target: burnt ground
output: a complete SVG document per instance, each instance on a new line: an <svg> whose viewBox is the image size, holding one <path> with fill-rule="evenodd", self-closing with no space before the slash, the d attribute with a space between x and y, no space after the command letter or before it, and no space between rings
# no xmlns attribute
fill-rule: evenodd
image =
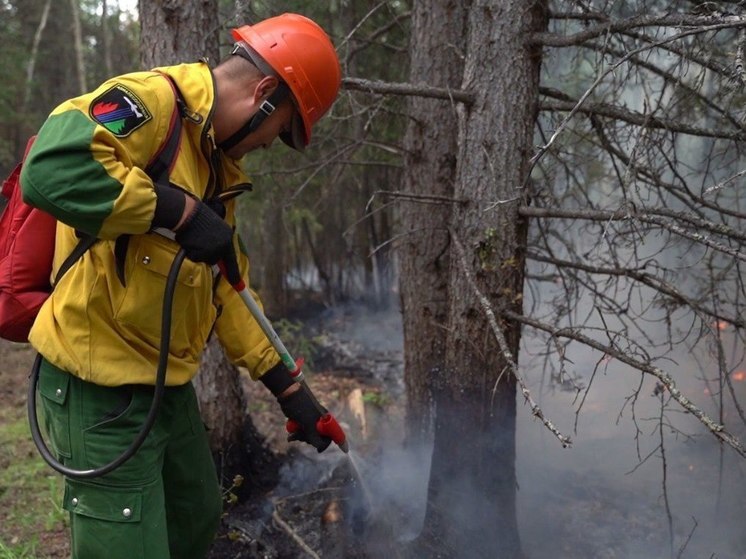
<svg viewBox="0 0 746 559"><path fill-rule="evenodd" d="M370 518L366 498L345 454L332 445L323 455L303 443L288 443L285 439L284 418L272 397L261 384L253 382L243 375L251 423L250 442L262 448L261 458L247 467L243 482L230 487L225 483L225 513L218 536L209 555L209 559L322 557L368 557L361 549L362 538L382 531ZM356 460L369 467L379 449L374 441L383 440L380 430L386 430L386 439L389 443L401 435L402 393L400 335L397 324L387 324L385 319L363 321L377 326L375 332L360 331L357 320L342 310L325 316L302 330L291 328L282 339L295 354L295 345L307 354L306 376L318 399L332 411L345 429ZM27 378L34 353L26 344L13 344L0 340L0 422L10 422L25 417ZM14 546L33 536L38 537L37 556L53 559L69 556L68 534L59 511L54 521L42 517L10 532L2 526L10 526L8 507L0 511L0 542ZM28 498L27 488L4 487L1 492L6 502L21 503ZM30 458L36 451L30 441L22 441L17 451ZM49 480L57 476L50 470Z"/></svg>
<svg viewBox="0 0 746 559"><path fill-rule="evenodd" d="M254 472L255 485L244 492L237 487L238 501L232 504L229 494L221 529L209 559L289 558L293 557L358 558L378 556L378 542L392 539L392 517L382 521L373 517L372 488L364 486L366 474L380 458L382 443L399 445L402 441L403 401L402 360L399 327L388 313L370 313L360 321L359 311L339 309L307 323L305 330L283 338L287 343L303 347L310 353L311 363L306 369L309 383L317 397L337 418L348 436L352 457L360 471L355 470L349 457L333 446L321 455L308 445L286 442L283 418L272 397L262 386L245 378L244 384L254 429L250 438L255 442L257 437L272 456L262 462L273 471Z"/></svg>
<svg viewBox="0 0 746 559"><path fill-rule="evenodd" d="M350 440L353 457L363 475L353 473L350 459L335 447L319 455L308 445L285 442L284 418L270 394L261 385L244 378L251 426L247 426L247 440L253 445L251 462L235 470L246 478L239 488L225 484L225 514L209 559L300 558L307 557L363 559L418 557L437 557L437 553L415 553L404 542L415 537L421 518L429 458L426 453L396 453L403 440L403 392L400 326L396 313L366 313L338 309L305 321L306 328L279 332L293 352L312 359L306 373L315 394L343 424ZM528 557L559 559L659 559L667 556L668 528L656 484L647 500L631 476L623 476L630 483L611 486L609 477L589 466L560 473L538 459L518 494L527 508L522 517L522 537ZM69 556L69 545L61 513L44 515L20 523L11 516L33 500L42 500L41 509L53 511L48 489L55 475L51 473L41 486L0 485L0 558L3 543L15 546L32 536L39 538L38 553L23 558L58 559ZM742 500L718 523L733 525L722 533L706 524L704 515L678 518L674 557L681 558L746 559L746 539L741 528L746 508ZM27 374L33 356L29 347L0 341L0 425L25 417ZM677 495L679 504L701 498L708 480L717 479L716 463L702 475L685 481L686 492ZM37 454L30 441L17 442L14 457L9 457L0 439L0 474L13 459L29 459ZM739 485L727 485L729 494L742 495ZM218 459L218 470L228 481L222 462ZM670 476L692 476L690 469ZM37 469L28 474L40 477Z"/></svg>

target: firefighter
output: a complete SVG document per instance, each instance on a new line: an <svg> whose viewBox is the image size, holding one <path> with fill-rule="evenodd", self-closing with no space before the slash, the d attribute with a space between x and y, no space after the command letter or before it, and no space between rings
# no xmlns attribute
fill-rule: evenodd
<svg viewBox="0 0 746 559"><path fill-rule="evenodd" d="M62 277L36 319L28 340L42 356L38 385L40 405L52 451L67 468L86 469L108 463L128 447L145 420L151 404L161 336L160 312L167 273L179 249L187 254L175 287L165 392L155 424L138 453L112 472L94 479L65 478L64 509L69 512L73 559L198 558L206 556L223 511L221 492L192 384L206 340L214 330L232 362L246 368L276 396L285 415L301 426L301 438L322 452L331 442L314 429L321 412L295 381L232 287L213 272L216 262L247 279L249 263L235 232L235 196L251 186L239 163L244 154L271 146L276 138L300 151L310 143L313 125L330 109L342 79L338 58L329 37L316 23L298 14L285 14L233 30L233 53L213 69L204 61L114 77L93 91L60 104L46 120L26 161L21 178L24 200L58 218L54 266L58 268L83 234L99 239ZM182 125L180 149L166 180L153 182L144 170L165 141L178 98ZM173 231L171 237L153 233L158 228Z"/></svg>

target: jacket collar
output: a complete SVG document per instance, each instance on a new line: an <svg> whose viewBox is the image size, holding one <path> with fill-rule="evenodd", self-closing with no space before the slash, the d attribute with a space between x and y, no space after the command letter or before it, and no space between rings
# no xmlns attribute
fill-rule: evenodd
<svg viewBox="0 0 746 559"><path fill-rule="evenodd" d="M156 68L158 71L168 74L174 81L184 97L191 115L186 115L199 129L199 133L203 138L207 132L214 137L212 126L212 118L215 107L216 97L216 90L214 76L206 60L201 60L195 63ZM226 188L238 187L242 189L249 189L251 185L250 181L241 168L240 160L235 160L221 153L225 172Z"/></svg>

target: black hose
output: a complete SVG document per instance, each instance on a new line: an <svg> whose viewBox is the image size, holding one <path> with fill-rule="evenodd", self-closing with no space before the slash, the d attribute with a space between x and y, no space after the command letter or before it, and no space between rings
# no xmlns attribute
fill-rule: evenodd
<svg viewBox="0 0 746 559"><path fill-rule="evenodd" d="M180 269L186 256L183 248L177 254L170 268L165 287L161 325L161 338L159 350L159 358L153 398L146 420L137 436L126 450L118 457L111 462L100 467L86 470L76 470L68 467L58 461L51 453L43 439L38 423L36 403L36 390L38 382L40 365L42 357L38 354L32 368L27 401L27 406L32 438L42 457L48 465L58 472L71 478L88 479L99 477L111 472L127 461L136 453L147 437L157 417L164 392L170 344L170 337L173 301L176 281Z"/></svg>

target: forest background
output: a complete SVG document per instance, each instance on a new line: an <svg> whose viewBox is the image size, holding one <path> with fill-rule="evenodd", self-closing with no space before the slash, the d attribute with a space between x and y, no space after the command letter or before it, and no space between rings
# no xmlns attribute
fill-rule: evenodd
<svg viewBox="0 0 746 559"><path fill-rule="evenodd" d="M141 12L112 0L0 0L4 79L0 87L0 174L8 174L29 137L58 102L99 85L106 77L184 56L226 55L230 27L289 10L309 14L330 32L342 60L344 80L340 99L316 133L313 148L303 156L277 148L257 155L246 164L257 188L241 202L241 231L252 257L252 282L276 321L304 309L357 305L371 318L386 310L402 317L397 327L377 333L402 342L406 416L396 460L383 440L372 460L389 473L402 463L413 464L405 500L416 501L417 539L401 544L417 557L435 549L444 556L540 557L746 557L744 479L746 366L744 362L744 165L744 8L740 2L591 1L409 2L143 2ZM197 38L169 48L154 44L155 31L167 43L190 10L214 11ZM39 544L9 541L19 555ZM8 421L10 436L22 434L21 423Z"/></svg>

